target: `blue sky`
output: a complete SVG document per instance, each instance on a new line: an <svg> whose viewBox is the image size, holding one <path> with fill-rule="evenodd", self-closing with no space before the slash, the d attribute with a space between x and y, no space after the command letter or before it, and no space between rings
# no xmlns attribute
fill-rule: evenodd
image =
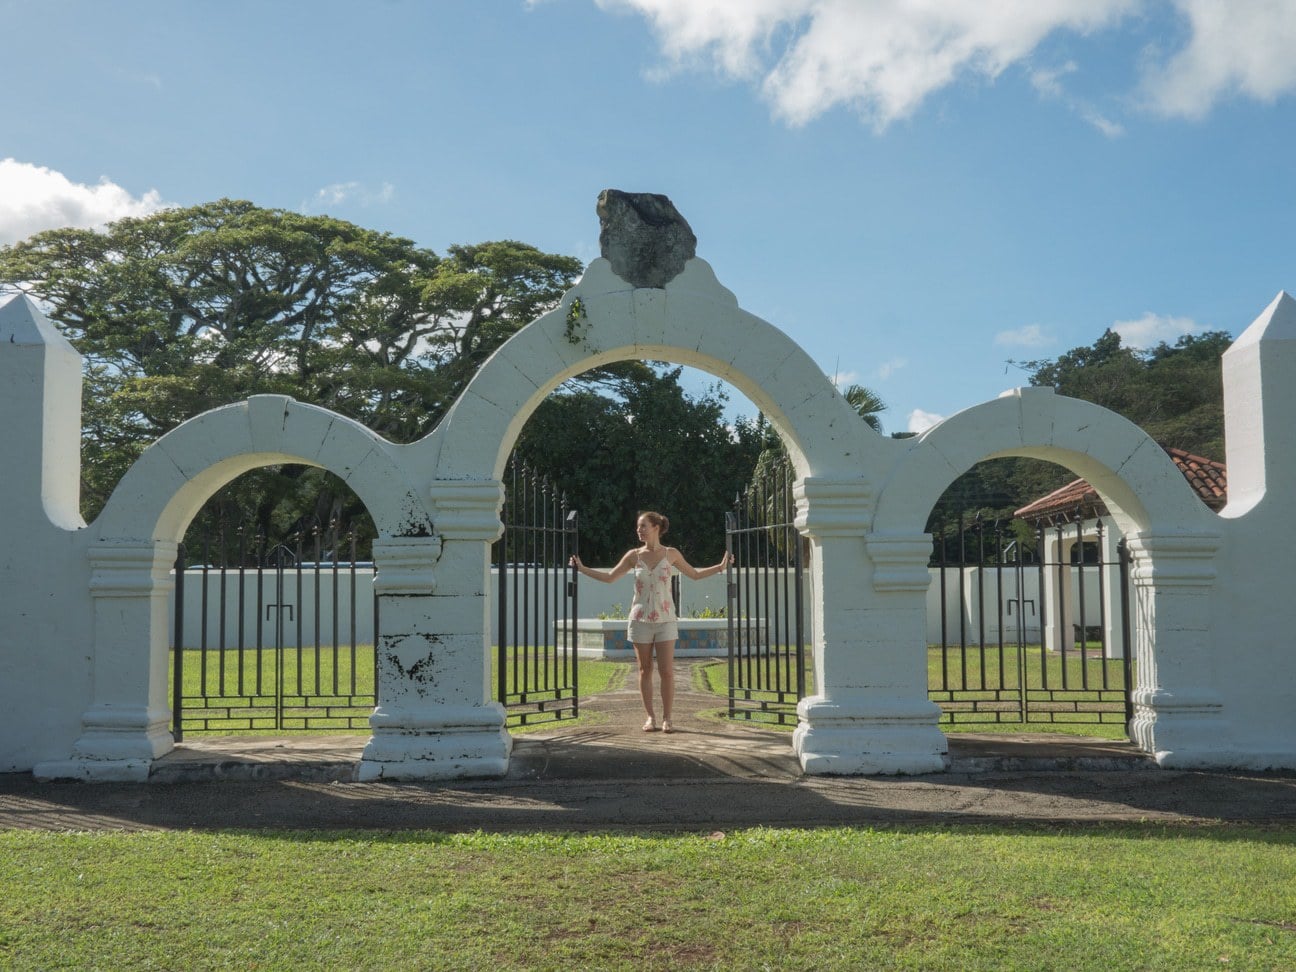
<svg viewBox="0 0 1296 972"><path fill-rule="evenodd" d="M510 237L588 261L597 255L596 195L605 187L669 194L699 236L698 250L746 308L789 332L830 375L870 386L888 402L885 431L914 430L1026 380L1008 361L1054 356L1116 327L1135 345L1212 328L1239 333L1281 289L1296 291L1296 0L504 0L201 2L0 0L6 82L0 90L0 244L55 225L91 225L124 215L227 197L293 210L321 212L408 237L440 253L449 245Z"/></svg>

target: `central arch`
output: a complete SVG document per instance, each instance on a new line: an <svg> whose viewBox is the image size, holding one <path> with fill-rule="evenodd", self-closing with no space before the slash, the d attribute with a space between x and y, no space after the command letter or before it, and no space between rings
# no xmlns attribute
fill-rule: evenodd
<svg viewBox="0 0 1296 972"><path fill-rule="evenodd" d="M439 426L423 443L434 454L437 480L498 480L524 424L545 397L567 379L592 368L622 360L663 360L698 368L734 385L758 407L782 437L799 477L868 479L869 471L886 467L882 457L889 443L867 427L808 355L781 330L742 309L705 262L694 257L681 274L662 288L636 288L615 275L606 259L597 259L555 310L537 319L501 346L481 368Z"/></svg>
<svg viewBox="0 0 1296 972"><path fill-rule="evenodd" d="M660 288L636 287L616 275L606 259L597 259L555 310L537 319L506 342L485 364L432 435L418 444L433 472L432 497L435 518L445 540L439 570L465 578L464 594L485 598L489 545L500 533L501 480L507 459L527 420L547 395L567 379L594 367L621 360L664 360L701 369L733 385L759 408L783 440L796 473L797 527L819 547L850 548L845 561L829 558L832 573L853 571L859 538L867 531L877 486L903 447L869 428L804 350L775 326L741 309L734 295L720 284L708 264L694 257L680 274ZM824 686L826 645L847 653L858 637L845 631L851 620L843 613L825 626L824 589L813 594L815 684ZM485 625L477 631L477 654L485 654ZM816 772L850 772L834 765L816 764ZM825 577L822 555L811 570Z"/></svg>

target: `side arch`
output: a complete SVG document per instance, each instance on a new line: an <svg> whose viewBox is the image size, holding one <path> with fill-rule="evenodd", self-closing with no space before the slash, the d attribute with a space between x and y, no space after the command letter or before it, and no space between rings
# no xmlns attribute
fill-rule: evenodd
<svg viewBox="0 0 1296 972"><path fill-rule="evenodd" d="M926 520L933 506L952 481L980 460L1019 455L1056 462L1084 477L1104 500L1129 544L1132 557L1134 648L1136 666L1130 739L1164 766L1185 767L1215 765L1232 744L1229 723L1219 691L1218 653L1211 606L1217 578L1216 556L1223 540L1220 518L1204 506L1161 447L1140 428L1098 405L1055 395L1051 389L1020 389L951 417L916 440L881 490L869 545L875 590L894 590L909 598L908 609L917 617L928 586ZM895 650L898 656L924 643L920 634Z"/></svg>
<svg viewBox="0 0 1296 972"><path fill-rule="evenodd" d="M431 537L432 523L425 506L392 453L396 447L357 422L326 409L297 402L285 396L265 395L213 410L186 421L150 446L127 472L92 527L97 541L178 542L190 520L213 493L245 472L268 465L292 463L319 467L335 474L353 489L373 516L379 537Z"/></svg>
<svg viewBox="0 0 1296 972"><path fill-rule="evenodd" d="M380 573L374 584L385 609L379 652L379 681L387 669L416 666L433 652L425 636L435 579L431 568L441 547L429 514L394 457L394 447L351 419L280 396L260 396L192 418L149 447L123 478L91 529L88 550L89 586L93 605L92 700L82 717L82 731L68 758L37 767L42 777L146 781L154 760L173 749L168 694L168 601L178 541L201 505L222 485L255 467L288 462L319 466L341 477L368 507L379 533L373 549ZM379 689L399 705L403 684ZM501 719L488 712L482 727L486 736ZM485 763L493 768L500 760L492 755Z"/></svg>
<svg viewBox="0 0 1296 972"><path fill-rule="evenodd" d="M953 481L981 460L1011 456L1035 458L1065 465L1096 488L1124 533L1218 533L1215 515L1203 506L1162 448L1142 429L1108 409L1085 401L1058 396L1050 388L1022 388L960 412L911 441L911 450L893 469L878 498L874 533L909 535L923 533L930 510Z"/></svg>

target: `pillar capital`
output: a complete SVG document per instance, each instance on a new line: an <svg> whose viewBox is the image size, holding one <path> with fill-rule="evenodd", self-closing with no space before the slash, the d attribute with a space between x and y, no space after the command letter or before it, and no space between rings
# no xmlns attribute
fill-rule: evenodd
<svg viewBox="0 0 1296 972"><path fill-rule="evenodd" d="M436 588L436 579L433 567L440 555L442 546L440 537L397 538L383 537L373 541L373 555L377 570L374 579L374 591L380 595L391 594L413 595L430 593Z"/></svg>
<svg viewBox="0 0 1296 972"><path fill-rule="evenodd" d="M170 541L109 540L90 544L87 556L91 567L90 590L93 597L146 597L169 590L174 582L171 574L177 554L178 544Z"/></svg>
<svg viewBox="0 0 1296 972"><path fill-rule="evenodd" d="M1217 574L1214 558L1221 545L1221 537L1217 534L1195 533L1172 534L1164 533L1141 533L1127 538L1127 546L1132 557L1131 575L1135 584L1144 587L1155 586L1162 590L1187 587L1208 587L1214 584Z"/></svg>
<svg viewBox="0 0 1296 972"><path fill-rule="evenodd" d="M502 536L503 528L499 515L504 498L504 485L498 480L435 480L427 490L433 511L435 531L442 537L449 540L480 540L492 542Z"/></svg>
<svg viewBox="0 0 1296 972"><path fill-rule="evenodd" d="M847 479L805 477L794 484L794 492L797 508L796 526L802 532L816 539L834 536L862 537L869 529L873 514L873 497L867 481L861 478Z"/></svg>
<svg viewBox="0 0 1296 972"><path fill-rule="evenodd" d="M899 592L904 591L925 593L932 580L928 567L932 549L932 538L930 534L885 534L871 533L866 538L866 551L873 564L873 588L882 592Z"/></svg>

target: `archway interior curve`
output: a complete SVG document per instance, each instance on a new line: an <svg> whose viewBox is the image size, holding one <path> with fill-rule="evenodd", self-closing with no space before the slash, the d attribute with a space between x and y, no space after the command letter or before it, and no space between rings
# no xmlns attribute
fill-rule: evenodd
<svg viewBox="0 0 1296 972"><path fill-rule="evenodd" d="M1149 510L1137 493L1121 476L1119 472L1111 469L1104 463L1087 454L1055 447L1024 446L1018 449L992 453L984 459L1015 458L1032 459L1060 466L1092 486L1123 534L1131 534L1144 528L1150 521Z"/></svg>
<svg viewBox="0 0 1296 972"><path fill-rule="evenodd" d="M644 510L656 510L671 518L670 538L695 564L699 555L709 564L722 555L725 517L753 488L755 470L777 465L781 479L789 474L784 452L775 443L776 431L751 413L736 415L724 408L728 393L738 394L733 385L718 380L702 392L686 388L677 368L655 359L645 367L614 370L561 384L535 406L512 444L503 479L507 508L514 510L523 482L540 485L562 503L565 511L579 513L582 555L594 563L614 563L634 540L634 519Z"/></svg>
<svg viewBox="0 0 1296 972"><path fill-rule="evenodd" d="M128 470L93 526L100 538L179 542L196 514L213 495L243 474L266 466L297 465L321 469L333 474L355 493L372 518L379 537L430 537L433 529L428 513L383 439L353 421L328 410L299 403L281 396L261 396L189 419L150 446Z"/></svg>
<svg viewBox="0 0 1296 972"><path fill-rule="evenodd" d="M728 367L727 363L697 351L662 345L653 347L632 346L598 352L555 374L525 399L508 425L495 459L494 477L501 478L524 427L547 398L573 378L606 365L630 361L661 362L694 368L732 385L752 402L779 436L799 478L810 473L808 456L798 437L795 425L783 411L778 402L758 383Z"/></svg>
<svg viewBox="0 0 1296 972"><path fill-rule="evenodd" d="M1011 457L1036 459L1061 465L1089 483L1103 501L1121 532L1128 536L1149 531L1214 532L1214 514L1206 508L1166 452L1147 433L1125 419L1097 405L1056 395L1049 389L1019 389L948 418L916 439L879 496L877 527L883 533L919 533L930 512L950 484L982 460Z"/></svg>

